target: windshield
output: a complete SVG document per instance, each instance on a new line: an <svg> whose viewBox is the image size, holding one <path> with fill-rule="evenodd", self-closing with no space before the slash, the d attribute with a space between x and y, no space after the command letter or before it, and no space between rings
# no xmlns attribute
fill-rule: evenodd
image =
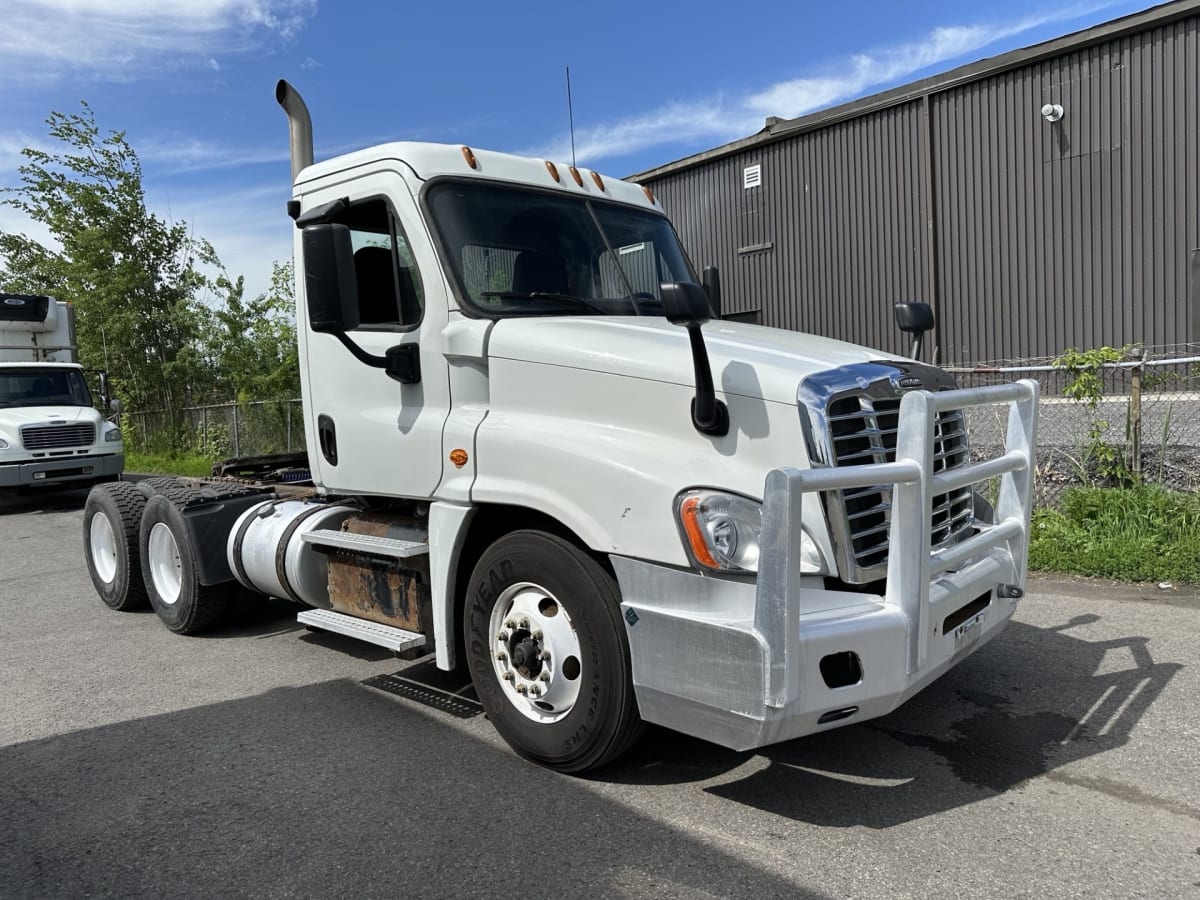
<svg viewBox="0 0 1200 900"><path fill-rule="evenodd" d="M663 282L696 282L671 225L664 215L585 197L485 183L448 181L433 185L428 195L434 221L462 296L476 310L490 316L537 315L662 315L659 286Z"/></svg>
<svg viewBox="0 0 1200 900"><path fill-rule="evenodd" d="M71 369L52 369L33 367L29 368L0 368L0 407L41 406L92 406L92 398L80 370Z"/></svg>

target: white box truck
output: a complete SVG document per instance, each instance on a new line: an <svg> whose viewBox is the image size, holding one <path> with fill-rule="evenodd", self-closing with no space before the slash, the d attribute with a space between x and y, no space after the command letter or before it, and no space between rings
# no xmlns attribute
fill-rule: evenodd
<svg viewBox="0 0 1200 900"><path fill-rule="evenodd" d="M78 362L73 306L42 295L0 293L0 492L20 490L34 486L77 486L118 479L124 468L124 451L120 429L97 409L83 368ZM100 373L101 407L108 408L107 378Z"/></svg>
<svg viewBox="0 0 1200 900"><path fill-rule="evenodd" d="M302 623L408 652L431 650L440 669L466 665L491 723L518 753L559 771L584 772L620 756L648 721L742 750L886 714L1001 631L1023 593L1031 496L1037 386L1033 382L960 390L943 371L910 359L820 337L712 319L720 284L711 271L699 279L651 191L577 167L453 145L391 143L313 164L309 114L293 88L281 81L276 92L291 125L298 334L305 425L313 488L306 496L261 483L174 479L94 488L85 510L84 547L93 582L106 603L120 610L149 602L169 629L187 634L210 626L248 590L296 602ZM964 409L987 405L1008 417L1007 445L995 459L971 460ZM975 486L991 482L990 503Z"/></svg>

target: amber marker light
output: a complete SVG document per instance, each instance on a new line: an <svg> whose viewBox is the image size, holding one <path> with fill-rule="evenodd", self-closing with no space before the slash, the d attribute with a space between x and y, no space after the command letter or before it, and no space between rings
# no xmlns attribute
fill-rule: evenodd
<svg viewBox="0 0 1200 900"><path fill-rule="evenodd" d="M461 149L464 158L468 165L473 169L477 169L478 166L476 158L473 152L469 147L464 145Z"/></svg>
<svg viewBox="0 0 1200 900"><path fill-rule="evenodd" d="M456 468L462 468L468 461L469 457L466 450L458 448L451 451L449 455L449 459Z"/></svg>
<svg viewBox="0 0 1200 900"><path fill-rule="evenodd" d="M595 183L600 190L604 191L605 189L603 181L600 175L592 170L591 175Z"/></svg>
<svg viewBox="0 0 1200 900"><path fill-rule="evenodd" d="M573 166L569 167L569 171L578 186L583 187L583 179L581 174L577 168Z"/></svg>
<svg viewBox="0 0 1200 900"><path fill-rule="evenodd" d="M656 203L655 197L651 189L647 186L643 186L643 190L645 195L649 201L652 205Z"/></svg>
<svg viewBox="0 0 1200 900"><path fill-rule="evenodd" d="M691 549L697 561L708 568L719 569L720 565L715 559L708 548L699 519L698 509L702 501L700 497L693 496L685 499L680 506L680 513L684 529Z"/></svg>
<svg viewBox="0 0 1200 900"><path fill-rule="evenodd" d="M556 183L560 182L560 176L556 167L552 161L546 161L545 165L548 171Z"/></svg>

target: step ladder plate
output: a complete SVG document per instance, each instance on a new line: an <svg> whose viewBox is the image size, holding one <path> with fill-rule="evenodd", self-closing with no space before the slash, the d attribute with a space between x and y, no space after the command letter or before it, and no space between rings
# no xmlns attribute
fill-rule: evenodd
<svg viewBox="0 0 1200 900"><path fill-rule="evenodd" d="M424 635L387 625L342 614L327 610L305 610L298 614L297 621L306 626L350 637L400 652L419 648L425 645L426 639Z"/></svg>
<svg viewBox="0 0 1200 900"><path fill-rule="evenodd" d="M429 554L428 541L417 541L358 534L329 529L318 529L302 534L303 541L317 546L347 550L378 556L398 558L409 558Z"/></svg>

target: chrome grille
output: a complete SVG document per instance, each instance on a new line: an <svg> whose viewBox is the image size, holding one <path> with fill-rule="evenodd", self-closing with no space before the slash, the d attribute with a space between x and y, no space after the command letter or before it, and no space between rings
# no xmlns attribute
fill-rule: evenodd
<svg viewBox="0 0 1200 900"><path fill-rule="evenodd" d="M866 364L815 377L802 387L800 400L809 407L808 430L811 456L816 464L844 466L895 462L901 392L894 384L897 369L879 364ZM839 558L839 570L844 580L860 584L876 580L886 575L891 514L892 487L885 485L831 492L824 496L830 527ZM971 533L974 523L974 504L971 486L934 497L930 523L932 548L953 545ZM965 418L961 410L939 413L934 426L933 470L937 472L966 465L970 461ZM945 377L936 368L912 366L930 390L937 390Z"/></svg>
<svg viewBox="0 0 1200 900"><path fill-rule="evenodd" d="M72 423L74 424L23 426L20 431L23 447L29 450L41 450L89 445L95 442L95 425L91 423Z"/></svg>
<svg viewBox="0 0 1200 900"><path fill-rule="evenodd" d="M835 399L829 406L829 419L834 464L839 466L891 462L895 462L900 398L873 398L863 393ZM886 565L890 522L891 488L879 486L839 492L847 524L846 537L855 567L865 577ZM931 524L931 545L935 547L956 543L973 525L973 503L971 487L934 497ZM933 470L937 472L967 464L968 454L965 422L962 411L940 413L935 425Z"/></svg>

